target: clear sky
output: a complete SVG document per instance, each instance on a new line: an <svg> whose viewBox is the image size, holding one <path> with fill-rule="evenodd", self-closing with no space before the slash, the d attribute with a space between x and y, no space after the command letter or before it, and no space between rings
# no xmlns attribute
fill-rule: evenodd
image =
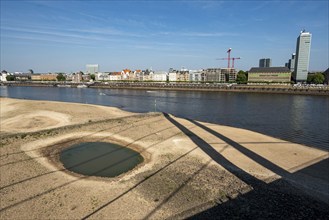
<svg viewBox="0 0 329 220"><path fill-rule="evenodd" d="M248 70L252 67L257 66L260 58L272 58L272 66L284 66L295 50L297 37L302 29L312 33L310 65L310 71L328 69L328 1L210 1L64 1L37 1L1 0L1 70L27 72L29 68L37 72L73 72L86 69L86 64L99 64L100 71L120 71L124 68L139 69L167 70L171 67L177 69L184 67L190 69L198 69L216 67L227 67L227 61L215 59L227 57L227 49L232 48L231 56L243 58L234 62L237 69Z"/></svg>

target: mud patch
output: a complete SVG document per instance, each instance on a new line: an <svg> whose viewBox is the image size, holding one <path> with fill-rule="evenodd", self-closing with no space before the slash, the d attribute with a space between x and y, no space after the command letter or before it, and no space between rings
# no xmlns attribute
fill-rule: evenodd
<svg viewBox="0 0 329 220"><path fill-rule="evenodd" d="M1 122L1 130L9 130L12 132L31 132L40 130L53 128L62 126L67 125L70 123L70 118L68 115L56 112L48 111L37 111L37 112L18 115L17 116L6 119Z"/></svg>

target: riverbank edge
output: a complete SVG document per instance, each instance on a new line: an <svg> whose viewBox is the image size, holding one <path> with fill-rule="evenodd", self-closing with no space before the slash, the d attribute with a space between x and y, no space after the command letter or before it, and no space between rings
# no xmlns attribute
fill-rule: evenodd
<svg viewBox="0 0 329 220"><path fill-rule="evenodd" d="M112 82L107 84L98 82L94 83L74 83L52 82L45 82L41 83L37 82L1 82L0 86L17 86L40 87L61 87L84 88L107 89L121 89L144 90L154 90L187 91L215 92L233 92L250 93L273 94L281 94L304 95L329 96L329 86L321 87L296 87L288 85L234 85L212 84L204 84L182 83L146 83L124 82L114 83Z"/></svg>

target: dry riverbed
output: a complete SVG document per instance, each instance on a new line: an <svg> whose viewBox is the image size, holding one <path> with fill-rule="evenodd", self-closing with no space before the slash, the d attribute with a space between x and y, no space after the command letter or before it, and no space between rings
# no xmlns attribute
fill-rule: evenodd
<svg viewBox="0 0 329 220"><path fill-rule="evenodd" d="M179 118L161 113L136 114L109 107L81 104L0 98L1 153L0 173L1 177L0 196L1 203L0 212L0 219L80 219L84 218L99 219L157 219L194 217L199 219L220 217L227 218L325 218L329 215L328 206L329 184L328 152L270 137L251 131ZM113 178L83 176L66 170L59 160L59 154L61 150L77 143L90 141L110 142L134 149L144 157L144 162L132 170Z"/></svg>

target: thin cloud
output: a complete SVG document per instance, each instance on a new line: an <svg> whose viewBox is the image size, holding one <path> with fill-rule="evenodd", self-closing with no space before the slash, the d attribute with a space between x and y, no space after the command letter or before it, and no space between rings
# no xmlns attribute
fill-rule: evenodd
<svg viewBox="0 0 329 220"><path fill-rule="evenodd" d="M236 33L222 32L161 32L153 34L156 35L165 35L180 36L197 37L215 37L232 36L239 36L241 35Z"/></svg>
<svg viewBox="0 0 329 220"><path fill-rule="evenodd" d="M201 32L184 32L186 33L181 33L181 35L193 37L214 37L231 36L239 36L239 34L234 33L218 32L211 33Z"/></svg>
<svg viewBox="0 0 329 220"><path fill-rule="evenodd" d="M1 29L9 31L13 31L18 32L23 34L26 33L31 33L39 35L48 35L60 37L71 38L75 39L96 40L108 41L109 40L113 40L116 38L109 38L101 35L123 36L128 37L142 37L142 35L135 34L131 33L127 33L115 30L90 29L60 29L60 30L56 28L29 28L23 27L25 28L19 27L9 27L3 26L5 27L1 27ZM117 40L121 40L118 37Z"/></svg>
<svg viewBox="0 0 329 220"><path fill-rule="evenodd" d="M76 38L88 40L102 40L107 38L103 38L92 36L88 36L80 34L70 34L66 32L56 31L48 31L31 29L23 28L22 28L3 27L1 29L18 32L23 34L25 33L29 34L30 33L40 35L47 35L59 37L71 38L76 39Z"/></svg>
<svg viewBox="0 0 329 220"><path fill-rule="evenodd" d="M203 1L183 1L181 2L185 4L183 5L186 5L192 8L195 8L203 10L217 10L223 7L223 3L224 5L225 1L215 1L213 0L209 1L205 0Z"/></svg>
<svg viewBox="0 0 329 220"><path fill-rule="evenodd" d="M258 11L266 7L271 3L273 2L269 1L259 1L259 2L256 6L249 9L249 11L254 11L252 12ZM282 4L286 4L284 3L286 2L282 3Z"/></svg>
<svg viewBox="0 0 329 220"><path fill-rule="evenodd" d="M201 8L205 10L212 9L212 10L215 9L221 8L225 2L226 1L202 1L202 5Z"/></svg>
<svg viewBox="0 0 329 220"><path fill-rule="evenodd" d="M32 36L28 36L26 35L22 36L14 35L8 36L4 35L3 37L5 38L12 39L16 39L25 40L20 42L22 42L26 43L32 41L38 42L38 43L42 41L45 42L61 43L67 44L82 45L83 43L84 42L79 42L75 40L60 39L56 38L48 38Z"/></svg>

